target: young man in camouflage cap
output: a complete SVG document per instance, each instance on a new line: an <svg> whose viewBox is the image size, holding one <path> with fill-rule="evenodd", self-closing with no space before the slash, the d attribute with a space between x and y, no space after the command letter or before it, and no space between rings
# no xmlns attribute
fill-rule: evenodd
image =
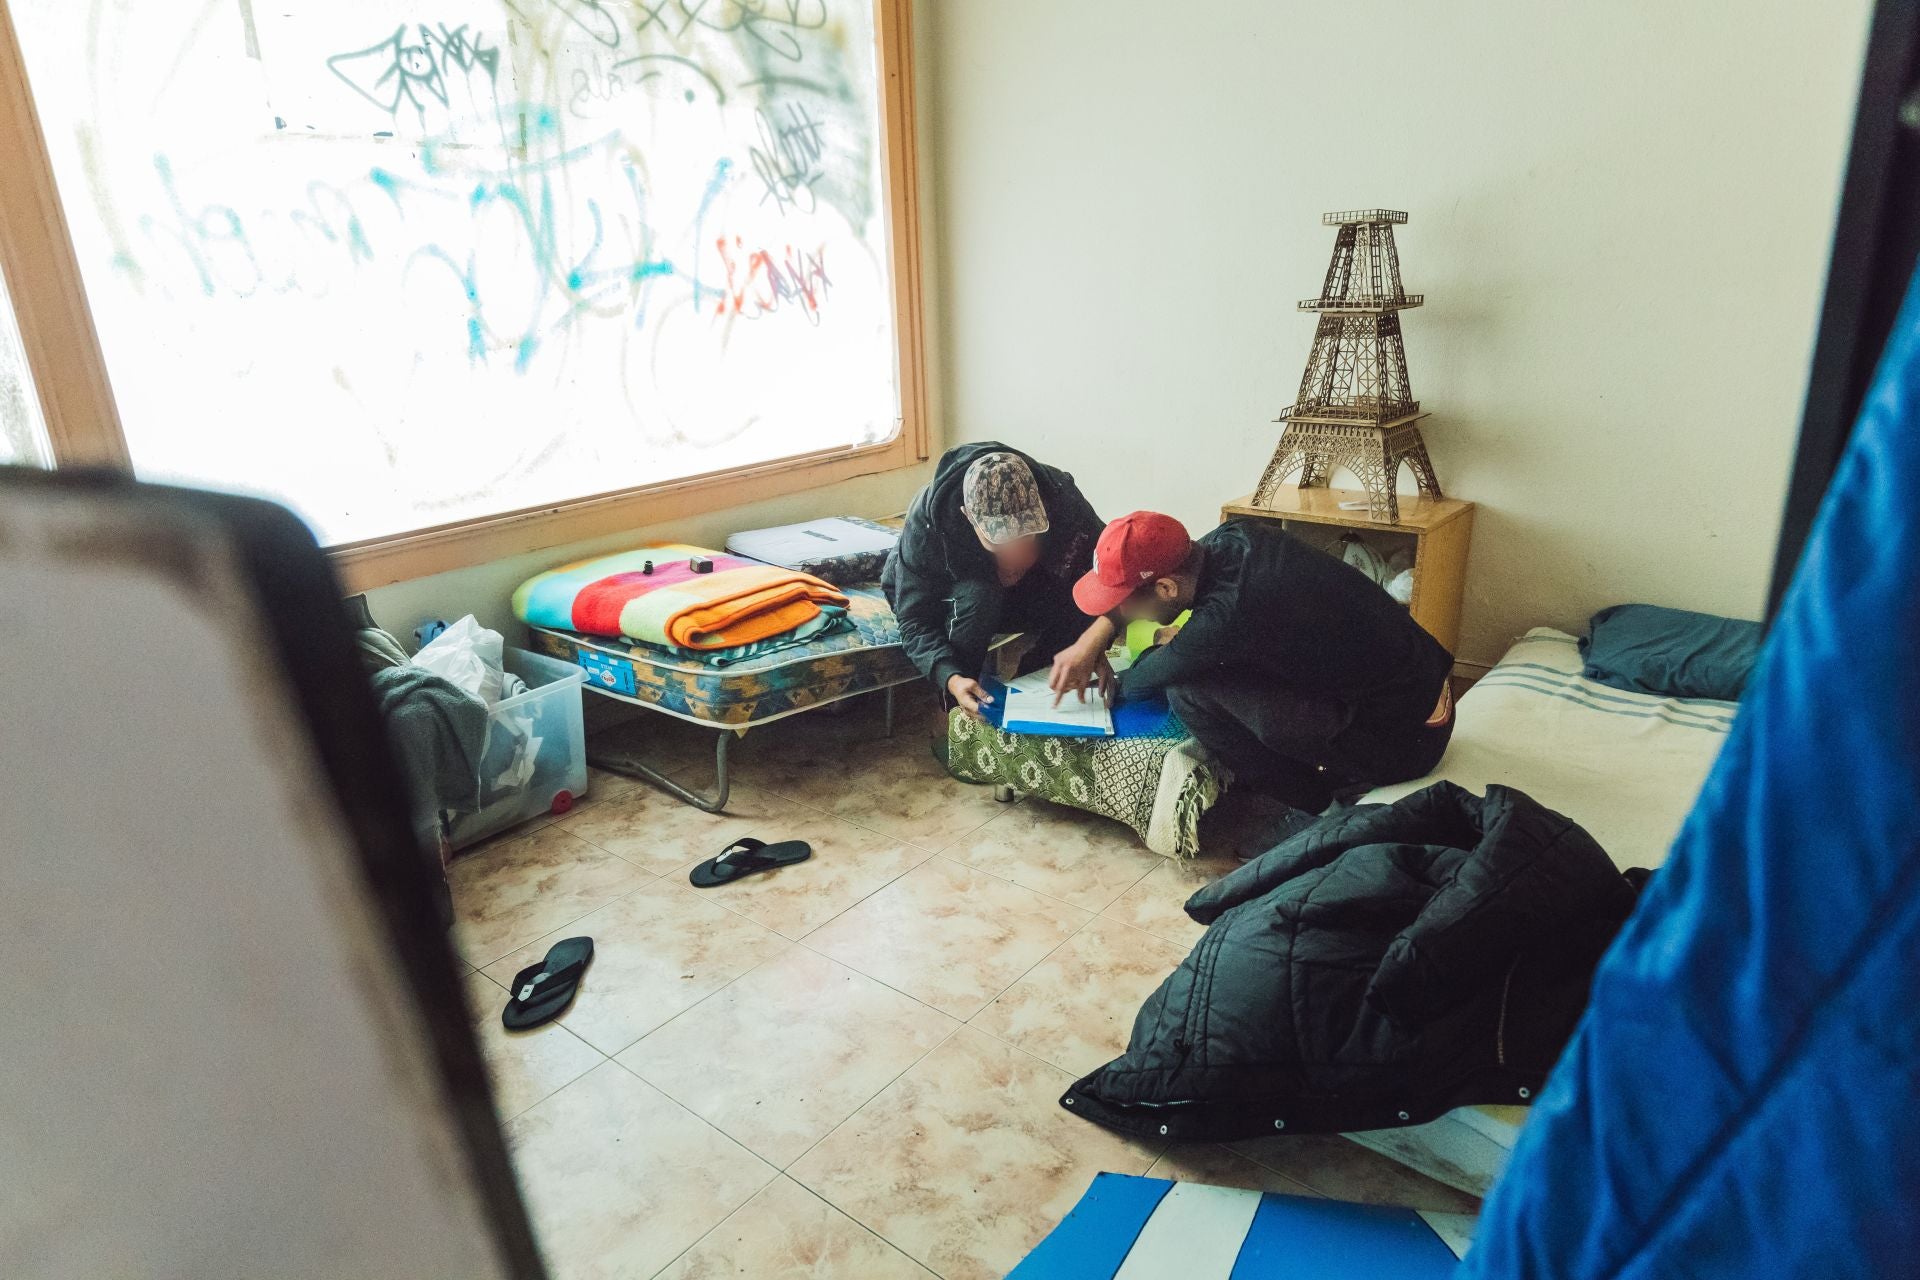
<svg viewBox="0 0 1920 1280"><path fill-rule="evenodd" d="M954 447L939 459L933 481L912 500L900 540L883 569L882 584L897 616L907 655L953 703L976 716L987 696L978 682L993 635L1017 630L1038 636L1029 660L1069 665L1080 685L1110 686L1103 648L1085 643L1091 628L1072 600L1072 584L1091 567L1093 548L1103 525L1069 475L995 441Z"/></svg>

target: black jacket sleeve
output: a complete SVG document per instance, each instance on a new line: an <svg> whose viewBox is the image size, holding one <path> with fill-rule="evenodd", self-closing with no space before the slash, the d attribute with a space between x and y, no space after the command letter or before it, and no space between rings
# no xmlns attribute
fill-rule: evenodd
<svg viewBox="0 0 1920 1280"><path fill-rule="evenodd" d="M904 540L889 557L883 573L883 585L900 627L902 648L913 665L944 693L949 678L956 674L975 674L966 672L950 638L953 584L944 571L922 562L921 558L913 555Z"/></svg>
<svg viewBox="0 0 1920 1280"><path fill-rule="evenodd" d="M1216 671L1233 650L1225 642L1223 628L1230 625L1230 620L1205 609L1196 610L1185 626L1167 643L1144 653L1119 679L1122 699L1138 697L1170 686L1196 680Z"/></svg>

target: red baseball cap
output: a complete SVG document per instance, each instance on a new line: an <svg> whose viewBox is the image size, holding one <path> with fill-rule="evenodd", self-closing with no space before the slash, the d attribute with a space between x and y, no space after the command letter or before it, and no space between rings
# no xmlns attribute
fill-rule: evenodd
<svg viewBox="0 0 1920 1280"><path fill-rule="evenodd" d="M1092 570L1077 581L1072 592L1076 604L1084 613L1097 616L1112 611L1144 583L1174 573L1185 562L1192 544L1186 528L1171 516L1139 510L1109 523L1096 543Z"/></svg>

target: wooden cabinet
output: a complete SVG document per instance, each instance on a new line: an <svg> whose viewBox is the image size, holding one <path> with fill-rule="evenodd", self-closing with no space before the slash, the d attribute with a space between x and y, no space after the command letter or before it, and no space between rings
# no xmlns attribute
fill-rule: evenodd
<svg viewBox="0 0 1920 1280"><path fill-rule="evenodd" d="M1287 485L1279 487L1269 505L1255 505L1251 495L1223 504L1221 518L1269 519L1319 545L1327 545L1347 529L1360 531L1378 544L1410 543L1413 551L1413 591L1410 607L1413 618L1451 652L1457 652L1465 577L1475 504L1464 500L1400 496L1398 524L1385 524L1368 519L1365 492L1317 487L1304 490ZM1341 510L1342 502L1362 504L1359 509Z"/></svg>

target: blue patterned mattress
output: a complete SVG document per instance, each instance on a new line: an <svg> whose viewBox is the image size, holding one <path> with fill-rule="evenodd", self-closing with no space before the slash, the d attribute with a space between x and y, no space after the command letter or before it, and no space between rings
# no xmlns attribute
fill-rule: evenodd
<svg viewBox="0 0 1920 1280"><path fill-rule="evenodd" d="M919 678L901 646L897 621L878 586L847 587L851 628L794 647L716 667L653 646L542 627L530 628L533 649L583 667L589 687L696 722L722 727L745 727L864 692Z"/></svg>

